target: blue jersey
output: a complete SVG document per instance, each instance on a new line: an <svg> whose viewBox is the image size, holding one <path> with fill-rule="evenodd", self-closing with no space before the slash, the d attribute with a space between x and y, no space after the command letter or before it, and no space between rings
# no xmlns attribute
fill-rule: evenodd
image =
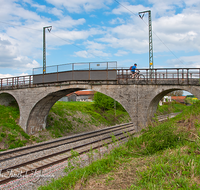
<svg viewBox="0 0 200 190"><path fill-rule="evenodd" d="M131 71L134 72L135 72L135 70L137 67L136 66L132 66Z"/></svg>

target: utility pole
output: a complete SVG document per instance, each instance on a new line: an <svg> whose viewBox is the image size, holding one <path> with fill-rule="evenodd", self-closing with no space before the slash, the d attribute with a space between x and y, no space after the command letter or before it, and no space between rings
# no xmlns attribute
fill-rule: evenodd
<svg viewBox="0 0 200 190"><path fill-rule="evenodd" d="M153 69L154 68L153 61L153 48L152 33L152 27L151 14L151 10L146 11L140 12L138 13L140 18L143 19L145 13L148 13L149 21L149 69Z"/></svg>
<svg viewBox="0 0 200 190"><path fill-rule="evenodd" d="M52 26L46 26L48 27L43 27L43 74L46 74L46 48L45 33L45 29L46 29L50 32L52 28Z"/></svg>

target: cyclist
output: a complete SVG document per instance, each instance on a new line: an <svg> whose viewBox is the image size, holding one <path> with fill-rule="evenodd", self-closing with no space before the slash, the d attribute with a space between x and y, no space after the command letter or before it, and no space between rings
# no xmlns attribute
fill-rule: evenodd
<svg viewBox="0 0 200 190"><path fill-rule="evenodd" d="M131 67L132 77L133 79L135 75L136 74L135 70L139 70L137 68L137 64L135 62L134 66Z"/></svg>

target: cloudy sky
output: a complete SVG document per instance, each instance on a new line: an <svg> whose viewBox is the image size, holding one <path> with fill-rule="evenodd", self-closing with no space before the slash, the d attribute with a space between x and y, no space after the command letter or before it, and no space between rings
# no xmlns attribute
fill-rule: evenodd
<svg viewBox="0 0 200 190"><path fill-rule="evenodd" d="M29 74L32 74L32 68L43 66L43 27L48 26L52 26L52 31L49 33L46 29L47 55L47 66L78 62L90 62L117 61L119 67L129 67L132 63L137 63L139 68L149 68L148 16L146 13L142 21L137 12L151 10L152 17L153 39L154 67L190 67L195 68L200 67L200 1L198 0L132 0L63 0L0 0L0 77L4 77Z"/></svg>

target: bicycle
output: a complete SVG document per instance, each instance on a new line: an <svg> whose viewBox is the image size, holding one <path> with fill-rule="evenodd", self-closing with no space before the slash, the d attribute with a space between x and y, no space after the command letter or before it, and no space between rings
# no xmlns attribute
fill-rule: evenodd
<svg viewBox="0 0 200 190"><path fill-rule="evenodd" d="M135 74L133 79L143 79L144 81L145 77L142 73L141 75L139 69Z"/></svg>

